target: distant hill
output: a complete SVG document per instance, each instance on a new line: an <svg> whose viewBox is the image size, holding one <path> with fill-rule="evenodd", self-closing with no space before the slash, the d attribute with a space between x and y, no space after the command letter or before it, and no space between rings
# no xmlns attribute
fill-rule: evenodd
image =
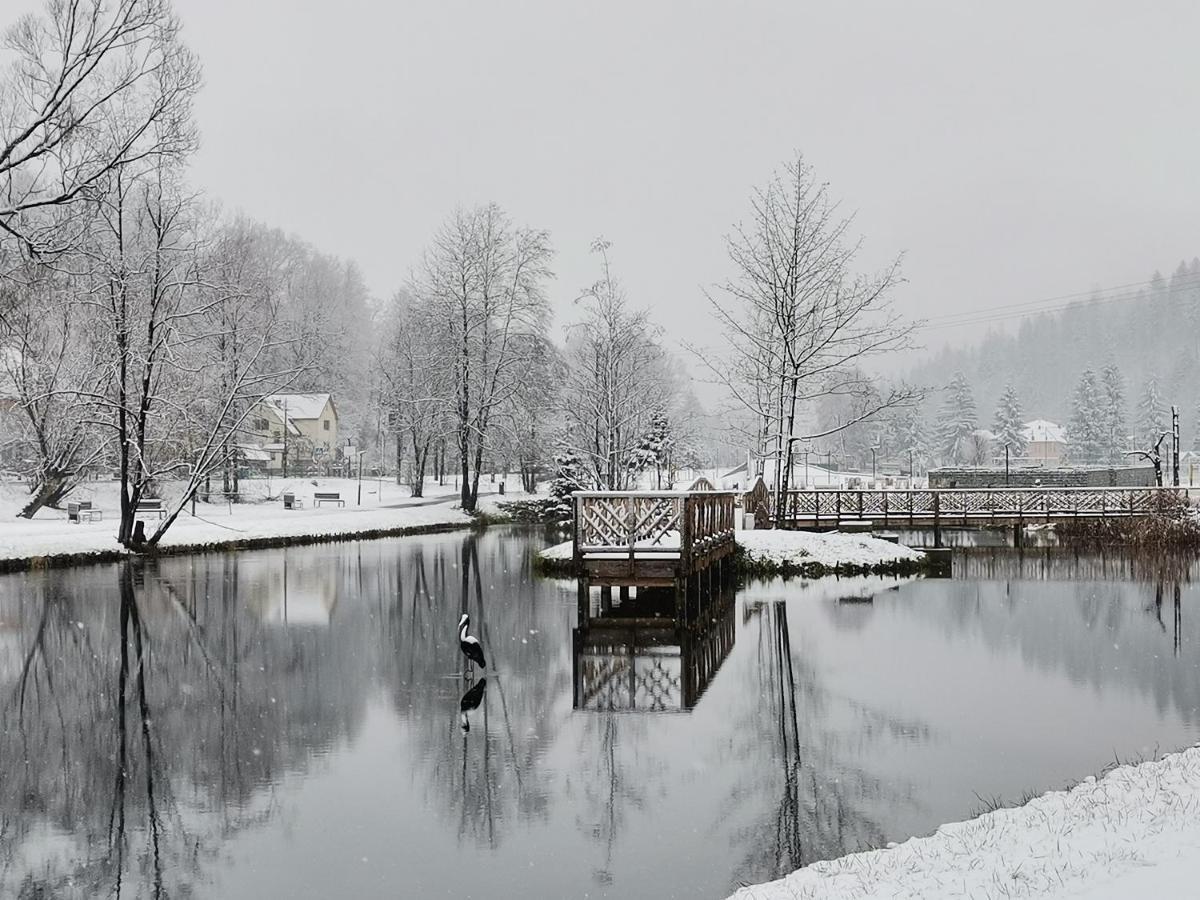
<svg viewBox="0 0 1200 900"><path fill-rule="evenodd" d="M941 390L958 370L964 373L973 390L981 426L990 424L1001 391L1010 381L1018 393L1026 419L1045 418L1065 425L1071 419L1071 397L1085 369L1099 370L1115 362L1125 379L1126 413L1132 420L1150 377L1156 377L1163 403L1179 405L1183 444L1190 447L1196 435L1200 400L1200 258L1180 263L1168 280L1158 273L1144 286L1098 294L1057 311L1022 320L1015 331L992 331L976 346L945 350L911 371L910 380L932 389L925 410L926 422L935 423L942 401Z"/></svg>

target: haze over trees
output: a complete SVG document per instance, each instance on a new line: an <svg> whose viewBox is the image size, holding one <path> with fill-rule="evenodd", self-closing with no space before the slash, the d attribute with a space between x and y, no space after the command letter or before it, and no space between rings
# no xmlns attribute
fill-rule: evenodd
<svg viewBox="0 0 1200 900"><path fill-rule="evenodd" d="M1088 367L1099 372L1101 384L1108 385L1104 373L1109 368L1120 374L1119 401L1107 400L1109 410L1121 409L1121 416L1109 420L1107 430L1120 439L1106 438L1106 444L1119 450L1110 460L1129 462L1124 450L1146 449L1152 422L1166 431L1171 404L1180 407L1182 435L1186 446L1200 436L1200 412L1194 399L1200 390L1200 258L1178 264L1168 278L1157 273L1141 284L1096 292L1089 298L1042 306L1051 310L1015 320L1011 327L999 326L976 344L940 351L907 374L917 385L934 386L944 382L946 372L962 371L983 408L994 408L1006 385L1014 387L1027 419L1043 418L1065 425L1073 413L1073 388ZM1158 413L1147 420L1140 412L1153 379ZM926 404L925 415L932 420L937 414L937 406ZM936 331L922 336L927 342L936 338Z"/></svg>

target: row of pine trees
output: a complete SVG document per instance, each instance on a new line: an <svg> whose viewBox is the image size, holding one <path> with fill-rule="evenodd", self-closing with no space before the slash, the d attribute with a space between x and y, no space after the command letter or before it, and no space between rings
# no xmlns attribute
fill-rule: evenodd
<svg viewBox="0 0 1200 900"><path fill-rule="evenodd" d="M1163 398L1156 377L1149 377L1136 401L1132 423L1128 414L1125 379L1117 365L1110 363L1098 371L1089 367L1082 372L1071 396L1071 415L1066 427L1067 461L1083 465L1117 465L1130 463L1130 451L1148 451L1170 427L1170 410ZM991 423L991 439L983 434L971 385L963 372L957 372L947 387L936 426L937 438L936 456L945 464L987 464L1007 447L1012 458L1026 454L1026 442L1021 428L1027 419L1021 398L1012 383L1006 384L998 400ZM1200 450L1200 431L1196 431L1195 443Z"/></svg>

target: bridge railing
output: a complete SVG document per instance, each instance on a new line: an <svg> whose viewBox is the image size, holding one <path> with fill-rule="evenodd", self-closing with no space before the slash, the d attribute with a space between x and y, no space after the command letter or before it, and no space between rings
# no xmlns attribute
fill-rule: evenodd
<svg viewBox="0 0 1200 900"><path fill-rule="evenodd" d="M584 555L621 553L632 559L640 554L674 552L687 559L733 539L736 497L733 492L701 489L685 491L582 491L574 493L575 507L574 555L578 559Z"/></svg>
<svg viewBox="0 0 1200 900"><path fill-rule="evenodd" d="M875 519L887 522L934 520L946 524L1001 520L1046 520L1086 517L1118 517L1144 515L1164 509L1169 504L1187 500L1187 489L1170 487L1086 488L1055 488L1029 489L992 488L917 490L788 490L781 515L770 515L777 524L792 525Z"/></svg>

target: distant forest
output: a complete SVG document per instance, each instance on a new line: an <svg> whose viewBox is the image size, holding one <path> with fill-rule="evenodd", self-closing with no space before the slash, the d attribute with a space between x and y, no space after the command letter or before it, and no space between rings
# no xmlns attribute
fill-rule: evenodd
<svg viewBox="0 0 1200 900"><path fill-rule="evenodd" d="M1016 331L994 330L975 346L943 350L911 372L910 380L929 389L921 415L932 441L946 412L947 388L957 373L962 373L973 394L979 427L991 428L1000 398L1008 384L1014 389L1024 419L1045 418L1065 426L1071 439L1073 418L1078 425L1080 400L1085 371L1090 370L1098 379L1105 368L1115 366L1124 381L1123 403L1129 446L1140 446L1147 406L1179 407L1183 448L1193 447L1200 438L1200 262L1195 258L1190 263L1180 262L1169 279L1156 272L1146 284L1096 294L1059 310L1023 319Z"/></svg>

